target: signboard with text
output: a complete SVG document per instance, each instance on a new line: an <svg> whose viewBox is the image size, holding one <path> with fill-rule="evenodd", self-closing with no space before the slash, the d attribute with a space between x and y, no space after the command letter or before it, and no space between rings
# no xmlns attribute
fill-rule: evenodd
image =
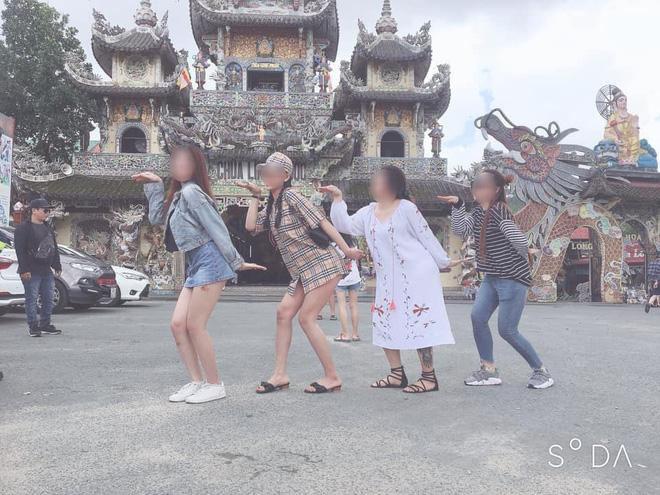
<svg viewBox="0 0 660 495"><path fill-rule="evenodd" d="M13 142L15 126L15 119L0 113L0 225L4 226L8 225L11 212L11 190L12 160Z"/></svg>

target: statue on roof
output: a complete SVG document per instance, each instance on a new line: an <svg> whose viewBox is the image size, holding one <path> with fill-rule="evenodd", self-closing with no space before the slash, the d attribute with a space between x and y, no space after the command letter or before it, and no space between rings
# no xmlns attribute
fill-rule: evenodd
<svg viewBox="0 0 660 495"><path fill-rule="evenodd" d="M443 126L436 121L433 125L433 127L429 135L432 140L432 150L433 156L437 158L440 156L442 144L442 140L444 137Z"/></svg>
<svg viewBox="0 0 660 495"><path fill-rule="evenodd" d="M641 154L639 134L639 116L629 113L627 105L627 97L618 87L612 92L611 113L607 119L607 124L604 134L604 139L614 141L618 147L619 164L625 166L635 166Z"/></svg>
<svg viewBox="0 0 660 495"><path fill-rule="evenodd" d="M198 89L204 89L206 81L206 71L210 64L209 58L203 51L199 51L195 58L195 61L193 65L195 69L196 77L196 81Z"/></svg>

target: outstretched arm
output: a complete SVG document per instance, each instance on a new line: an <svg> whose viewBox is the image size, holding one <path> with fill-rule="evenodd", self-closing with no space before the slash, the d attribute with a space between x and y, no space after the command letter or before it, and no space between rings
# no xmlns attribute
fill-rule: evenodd
<svg viewBox="0 0 660 495"><path fill-rule="evenodd" d="M473 234L474 228L474 220L473 216L467 214L464 202L458 196L438 196L438 198L442 203L452 204L451 223L452 232L465 237Z"/></svg>
<svg viewBox="0 0 660 495"><path fill-rule="evenodd" d="M339 232L350 235L357 236L366 236L366 226L367 206L361 209L353 215L349 215L347 205L343 199L343 193L335 186L326 186L319 188L319 191L332 194L333 202L330 216L333 224Z"/></svg>
<svg viewBox="0 0 660 495"><path fill-rule="evenodd" d="M144 184L143 188L149 204L149 222L153 225L163 225L166 220L166 216L167 212L163 211L164 200L165 196L164 185L162 179L154 173L148 172L145 172L131 176L134 181Z"/></svg>

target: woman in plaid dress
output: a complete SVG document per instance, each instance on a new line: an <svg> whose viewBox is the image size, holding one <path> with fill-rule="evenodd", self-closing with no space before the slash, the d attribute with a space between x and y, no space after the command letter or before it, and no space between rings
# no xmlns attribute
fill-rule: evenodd
<svg viewBox="0 0 660 495"><path fill-rule="evenodd" d="M347 274L343 261L333 247L321 248L314 242L309 231L320 228L334 242L349 259L360 259L363 253L358 249L349 247L344 239L326 218L322 212L307 199L290 187L293 170L293 164L287 156L281 153L274 153L259 168L260 175L270 193L267 207L258 213L261 196L261 187L241 181L239 185L251 192L253 197L247 214L246 229L254 234L270 230L292 278L287 292L277 310L276 356L275 371L268 381L262 382L257 389L257 393L270 393L288 388L289 380L286 368L288 353L291 343L293 318L297 315L302 327L324 368L324 376L304 389L308 393L323 393L340 390L341 382L333 362L329 346L324 334L317 322L318 315L333 293L338 281Z"/></svg>

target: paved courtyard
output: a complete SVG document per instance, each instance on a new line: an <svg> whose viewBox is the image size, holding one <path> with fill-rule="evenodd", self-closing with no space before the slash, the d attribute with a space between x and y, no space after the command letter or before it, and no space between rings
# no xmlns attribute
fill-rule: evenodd
<svg viewBox="0 0 660 495"><path fill-rule="evenodd" d="M0 493L5 494L365 494L652 494L660 491L660 382L656 373L660 344L660 311L645 316L639 306L562 305L528 306L522 326L556 376L557 386L544 392L524 388L529 373L524 362L498 338L495 347L505 384L500 388L478 389L463 387L462 380L477 362L469 324L470 304L448 305L458 344L436 352L441 393L409 397L397 391L372 391L367 385L387 369L381 352L369 343L331 345L345 384L342 393L314 397L302 394L303 386L319 376L320 368L301 331L296 332L290 359L291 390L260 397L253 393L255 385L270 374L275 303L220 303L210 325L229 397L223 401L199 406L167 403L166 396L186 380L166 325L174 302L154 301L120 308L59 315L55 322L66 331L61 337L28 338L20 314L0 318L0 367L6 376L0 384ZM409 375L418 375L418 364L413 353L406 354ZM325 320L323 325L329 338L337 333L339 324ZM611 456L606 467L592 468L592 444L599 465ZM370 306L362 304L362 319L367 322ZM365 323L362 336L369 340L369 326Z"/></svg>

